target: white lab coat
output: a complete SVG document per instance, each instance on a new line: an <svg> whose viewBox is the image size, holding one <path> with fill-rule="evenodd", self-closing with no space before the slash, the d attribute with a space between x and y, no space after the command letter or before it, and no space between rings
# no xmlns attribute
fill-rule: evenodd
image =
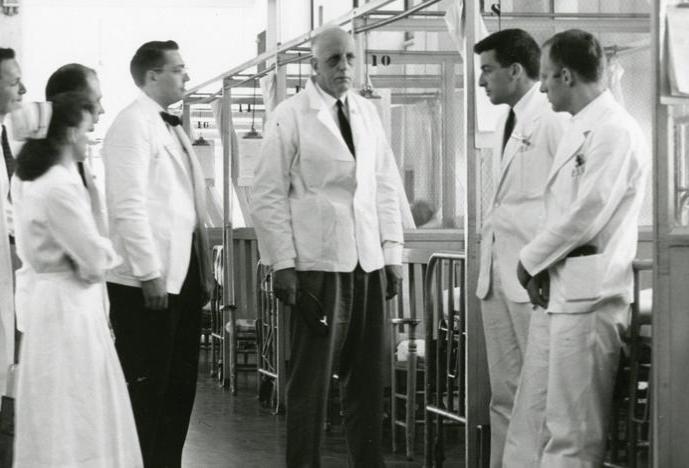
<svg viewBox="0 0 689 468"><path fill-rule="evenodd" d="M12 214L8 199L10 186L5 165L4 158L0 157L0 289L0 394L5 394L6 389L8 368L14 361L14 308L13 275L12 260L9 241L9 236L12 230Z"/></svg>
<svg viewBox="0 0 689 468"><path fill-rule="evenodd" d="M349 114L356 154L356 161L347 147L338 127L313 82L309 80L304 91L278 105L267 124L263 145L256 169L252 197L252 215L259 243L262 261L276 269L295 267L300 270L352 272L358 263L368 272L382 268L386 264L401 264L403 238L399 207L396 165L375 107L364 98L350 92L348 96Z"/></svg>
<svg viewBox="0 0 689 468"><path fill-rule="evenodd" d="M108 131L103 145L106 191L110 236L116 251L123 259L123 263L108 274L108 281L129 286L140 287L141 281L161 277L165 279L168 293L179 294L187 272L192 252L192 235L196 236L196 246L202 283L211 285L210 256L206 227L210 225L207 214L206 189L202 170L188 138L179 125L172 133L159 115L163 108L143 93L119 114ZM187 203L191 195L193 202Z"/></svg>
<svg viewBox="0 0 689 468"><path fill-rule="evenodd" d="M568 114L554 112L545 95L539 92L540 83L536 83L515 106L516 125L503 153L502 145L506 114L499 122L496 134L496 145L493 152L493 162L495 187L491 205L482 228L480 273L477 288L477 296L485 299L491 288L491 268L494 249L498 261L495 270L499 273L503 292L510 301L525 303L529 301L528 296L518 281L516 274L519 250L535 237L544 217L543 192L565 124L569 118Z"/></svg>
<svg viewBox="0 0 689 468"><path fill-rule="evenodd" d="M632 293L632 262L636 251L637 225L650 159L640 128L630 115L615 101L611 93L605 91L574 116L558 149L545 192L546 216L544 228L520 253L520 258L529 273L535 274L547 268L551 279L548 311L536 309L531 320L527 349L505 448L504 467L577 468L594 468L602 465L613 390L621 345L621 334L626 324ZM594 245L598 254L566 258L569 251L583 245Z"/></svg>
<svg viewBox="0 0 689 468"><path fill-rule="evenodd" d="M549 313L572 313L591 312L600 302L613 298L620 298L630 304L633 294L632 262L636 253L639 214L650 161L648 149L643 139L643 133L636 122L614 99L607 90L574 116L559 147L546 187L545 196L546 215L544 229L520 251L520 258L527 271L533 275L547 269L551 275ZM569 252L582 245L594 245L598 254L581 257L566 258Z"/></svg>
<svg viewBox="0 0 689 468"><path fill-rule="evenodd" d="M90 200L75 167L56 166L34 181L14 180L12 192L15 209L15 225L17 250L22 262L31 266L31 294L22 298L25 333L21 344L16 401L15 467L69 466L74 467L141 467L142 463L135 424L124 377L108 326L107 296L104 281L106 271L120 262L109 240L101 235L91 212Z"/></svg>
<svg viewBox="0 0 689 468"><path fill-rule="evenodd" d="M530 89L514 106L516 125L503 151L502 145L507 112L498 123L493 154L493 182L494 192L491 205L482 228L480 273L476 293L482 300L481 309L491 387L490 417L491 443L491 467L502 467L503 449L520 375L528 337L529 322L533 313L528 296L517 280L516 273L519 250L535 236L544 216L543 191L568 115L555 113L545 95L539 92L540 83L534 83Z"/></svg>

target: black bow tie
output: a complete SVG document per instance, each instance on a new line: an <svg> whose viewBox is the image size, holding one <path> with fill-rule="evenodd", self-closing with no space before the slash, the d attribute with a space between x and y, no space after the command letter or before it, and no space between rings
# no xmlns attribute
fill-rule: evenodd
<svg viewBox="0 0 689 468"><path fill-rule="evenodd" d="M161 117L165 123L169 125L174 127L175 126L181 125L182 122L180 118L172 114L162 111L164 112L160 112Z"/></svg>

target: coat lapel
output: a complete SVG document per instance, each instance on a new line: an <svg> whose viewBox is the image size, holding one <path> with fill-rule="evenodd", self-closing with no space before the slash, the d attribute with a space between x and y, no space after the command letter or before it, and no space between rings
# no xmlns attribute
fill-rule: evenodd
<svg viewBox="0 0 689 468"><path fill-rule="evenodd" d="M208 218L206 198L206 186L203 172L197 157L189 139L181 126L173 127L174 132L179 140L185 153L182 157L188 157L189 166L191 169L191 174L194 192L194 202L199 224L196 230L196 241L195 246L197 257L199 260L199 267L202 284L204 284L209 294L213 279L211 267L210 248L207 230L208 224Z"/></svg>
<svg viewBox="0 0 689 468"><path fill-rule="evenodd" d="M334 152L336 159L345 159L347 160L351 158L351 154L337 124L334 120L330 111L325 104L312 80L308 80L305 90L309 97L310 107L317 112L317 118L322 125L338 140L341 146L341 150ZM350 98L350 114L353 100ZM356 144L357 138L353 135L356 149Z"/></svg>
<svg viewBox="0 0 689 468"><path fill-rule="evenodd" d="M558 148L546 186L552 183L555 176L558 172L570 159L578 154L579 150L586 140L589 133L597 123L604 119L604 115L611 106L615 106L616 102L610 91L606 90L600 95L588 104L570 123L571 127L565 131L565 136Z"/></svg>
<svg viewBox="0 0 689 468"><path fill-rule="evenodd" d="M572 132L563 140L559 146L547 181L546 186L550 185L555 176L558 172L571 158L575 156L585 141L586 135L584 132L576 131L576 133Z"/></svg>
<svg viewBox="0 0 689 468"><path fill-rule="evenodd" d="M182 158L187 157L179 151L176 151L177 147L174 141L173 133L177 134L174 127L167 128L169 127L161 120L161 125L159 128L160 140L165 150L180 168L185 172L187 171L187 166ZM180 144L184 145L180 139Z"/></svg>
<svg viewBox="0 0 689 468"><path fill-rule="evenodd" d="M514 158L518 151L520 144L521 143L513 138L511 138L505 147L505 150L497 162L499 169L496 188L494 192L494 202L496 200L503 183L506 177L509 168ZM503 150L502 149L500 144L499 151ZM501 137L500 141L502 141Z"/></svg>
<svg viewBox="0 0 689 468"><path fill-rule="evenodd" d="M349 121L352 132L356 154L358 157L364 153L364 144L366 136L366 128L362 114L357 103L351 94L348 98L349 114Z"/></svg>

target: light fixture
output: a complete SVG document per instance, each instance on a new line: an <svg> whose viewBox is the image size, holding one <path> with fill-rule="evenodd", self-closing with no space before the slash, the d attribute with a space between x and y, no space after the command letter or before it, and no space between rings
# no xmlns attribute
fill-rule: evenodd
<svg viewBox="0 0 689 468"><path fill-rule="evenodd" d="M0 2L2 5L2 12L7 16L13 16L18 14L19 4L19 0L0 0Z"/></svg>
<svg viewBox="0 0 689 468"><path fill-rule="evenodd" d="M262 139L262 135L256 131L255 126L255 120L256 98L256 78L254 78L253 97L253 106L251 110L252 114L251 126L251 130L243 136L243 139Z"/></svg>
<svg viewBox="0 0 689 468"><path fill-rule="evenodd" d="M377 93L373 87L370 76L369 71L369 67L368 58L366 53L364 53L365 61L365 83L360 91L360 95L365 98L370 99L381 99L381 96ZM365 47L367 48L368 41L367 40L368 36L365 34Z"/></svg>
<svg viewBox="0 0 689 468"><path fill-rule="evenodd" d="M368 99L381 99L381 97L375 90L372 84L370 76L368 69L368 60L366 60L365 73L365 77L366 81L364 85L360 91L360 95Z"/></svg>
<svg viewBox="0 0 689 468"><path fill-rule="evenodd" d="M371 81L370 77L368 73L366 73L366 82L360 91L360 95L368 99L381 99L381 97L376 91L373 87Z"/></svg>

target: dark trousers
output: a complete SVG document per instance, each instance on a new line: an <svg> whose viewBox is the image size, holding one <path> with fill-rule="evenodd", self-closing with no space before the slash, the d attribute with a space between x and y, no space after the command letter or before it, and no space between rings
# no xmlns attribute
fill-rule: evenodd
<svg viewBox="0 0 689 468"><path fill-rule="evenodd" d="M200 338L202 294L197 261L193 255L180 295L169 294L167 310L150 310L145 307L141 288L108 283L108 291L111 305L110 316L116 339L116 347L126 379L134 414L145 467L150 468L181 466L182 451L188 428L196 390Z"/></svg>
<svg viewBox="0 0 689 468"><path fill-rule="evenodd" d="M333 373L337 373L339 377L350 467L375 468L384 466L381 448L383 389L384 280L382 270L366 273L358 266L352 273L298 272L299 289L311 294L302 293L290 316L291 355L287 381L287 464L289 468L320 467L320 444L324 423L330 381ZM320 335L300 312L309 307L313 308L313 297L318 299L317 306L326 314L329 327L328 335Z"/></svg>

